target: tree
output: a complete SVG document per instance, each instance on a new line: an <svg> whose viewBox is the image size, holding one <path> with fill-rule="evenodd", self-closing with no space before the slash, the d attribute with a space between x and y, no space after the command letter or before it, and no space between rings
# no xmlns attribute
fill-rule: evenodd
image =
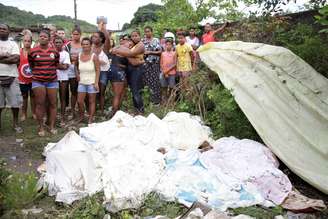
<svg viewBox="0 0 328 219"><path fill-rule="evenodd" d="M158 18L157 13L157 12L163 8L161 7L163 6L151 3L149 4L138 8L138 9L134 14L134 18L131 20L130 25L124 25L124 28L122 29L126 29L140 26L141 25L148 22L156 22Z"/></svg>

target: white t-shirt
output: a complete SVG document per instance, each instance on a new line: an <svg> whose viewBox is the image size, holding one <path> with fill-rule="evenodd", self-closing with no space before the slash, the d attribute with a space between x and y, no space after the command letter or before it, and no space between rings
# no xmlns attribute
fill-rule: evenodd
<svg viewBox="0 0 328 219"><path fill-rule="evenodd" d="M0 54L1 56L8 55L20 55L19 49L17 43L13 41L9 40L4 41L0 40ZM0 76L5 76L18 77L18 72L17 65L15 64L4 64L0 63Z"/></svg>
<svg viewBox="0 0 328 219"><path fill-rule="evenodd" d="M194 37L194 39L191 39L190 36L187 36L186 38L186 42L190 45L192 46L193 45L198 47L200 44L198 37Z"/></svg>
<svg viewBox="0 0 328 219"><path fill-rule="evenodd" d="M57 77L59 81L66 81L70 78L68 76L70 69L63 70L57 69ZM70 60L70 56L68 52L63 50L63 51L60 52L60 58L59 60L60 64L66 64L70 65L71 64Z"/></svg>
<svg viewBox="0 0 328 219"><path fill-rule="evenodd" d="M100 71L108 71L110 67L110 65L108 57L102 50L98 56L99 60L100 61L106 63L104 64L100 64Z"/></svg>

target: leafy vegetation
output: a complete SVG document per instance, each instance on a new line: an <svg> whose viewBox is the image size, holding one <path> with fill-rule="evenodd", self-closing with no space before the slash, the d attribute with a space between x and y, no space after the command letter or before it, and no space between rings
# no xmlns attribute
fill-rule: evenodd
<svg viewBox="0 0 328 219"><path fill-rule="evenodd" d="M3 209L1 210L10 210L21 209L34 201L38 198L42 196L43 192L38 192L37 183L37 177L33 173L29 174L17 173L11 173L4 169L4 162L1 163L0 172L1 181L0 188L0 202Z"/></svg>
<svg viewBox="0 0 328 219"><path fill-rule="evenodd" d="M23 27L23 28L27 27L38 26L44 24L54 24L55 26L64 28L67 31L71 31L74 26L74 21L71 17L62 15L57 15L48 17L38 14L33 14L32 12L28 12L23 10L19 10L18 8L4 5L0 3L0 21L4 22L13 27ZM85 21L79 20L78 19L78 23L83 31L87 32L91 32L95 30L96 26L89 23Z"/></svg>
<svg viewBox="0 0 328 219"><path fill-rule="evenodd" d="M325 27L325 28L320 31L320 33L324 33L328 34L328 5L327 5L323 7L319 10L320 15L315 16L316 19L318 23Z"/></svg>

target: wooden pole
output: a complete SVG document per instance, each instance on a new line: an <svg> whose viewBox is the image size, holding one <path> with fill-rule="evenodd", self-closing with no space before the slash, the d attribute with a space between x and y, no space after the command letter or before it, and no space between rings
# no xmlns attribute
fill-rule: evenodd
<svg viewBox="0 0 328 219"><path fill-rule="evenodd" d="M74 0L74 17L75 25L77 25L77 7L76 0Z"/></svg>

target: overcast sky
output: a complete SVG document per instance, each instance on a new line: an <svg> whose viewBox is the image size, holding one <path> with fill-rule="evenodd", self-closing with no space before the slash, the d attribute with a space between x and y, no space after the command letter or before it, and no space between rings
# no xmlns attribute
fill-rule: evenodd
<svg viewBox="0 0 328 219"><path fill-rule="evenodd" d="M76 0L77 2L78 19L85 20L92 24L96 24L96 20L97 16L104 16L108 17L108 22L107 29L117 29L119 24L121 28L123 24L130 21L133 17L133 15L139 7L145 5L149 3L155 3L160 4L162 0ZM1 3L5 5L18 7L19 9L29 11L47 16L56 15L65 15L69 16L74 17L74 5L73 0L0 0L0 4Z"/></svg>
<svg viewBox="0 0 328 219"><path fill-rule="evenodd" d="M120 29L124 23L129 22L133 17L133 15L139 7L145 5L149 3L153 3L160 4L162 0L77 0L78 19L84 20L90 22L88 23L96 24L96 20L97 16L106 16L108 19L108 23L107 28L112 30L117 29L119 25ZM57 15L66 15L74 17L74 5L73 0L0 0L3 4L17 7L22 10L30 11L34 13L42 14L46 16ZM285 6L285 9L289 9L291 11L295 11L301 5L302 5L309 0L298 0L297 4L291 3L287 6Z"/></svg>

